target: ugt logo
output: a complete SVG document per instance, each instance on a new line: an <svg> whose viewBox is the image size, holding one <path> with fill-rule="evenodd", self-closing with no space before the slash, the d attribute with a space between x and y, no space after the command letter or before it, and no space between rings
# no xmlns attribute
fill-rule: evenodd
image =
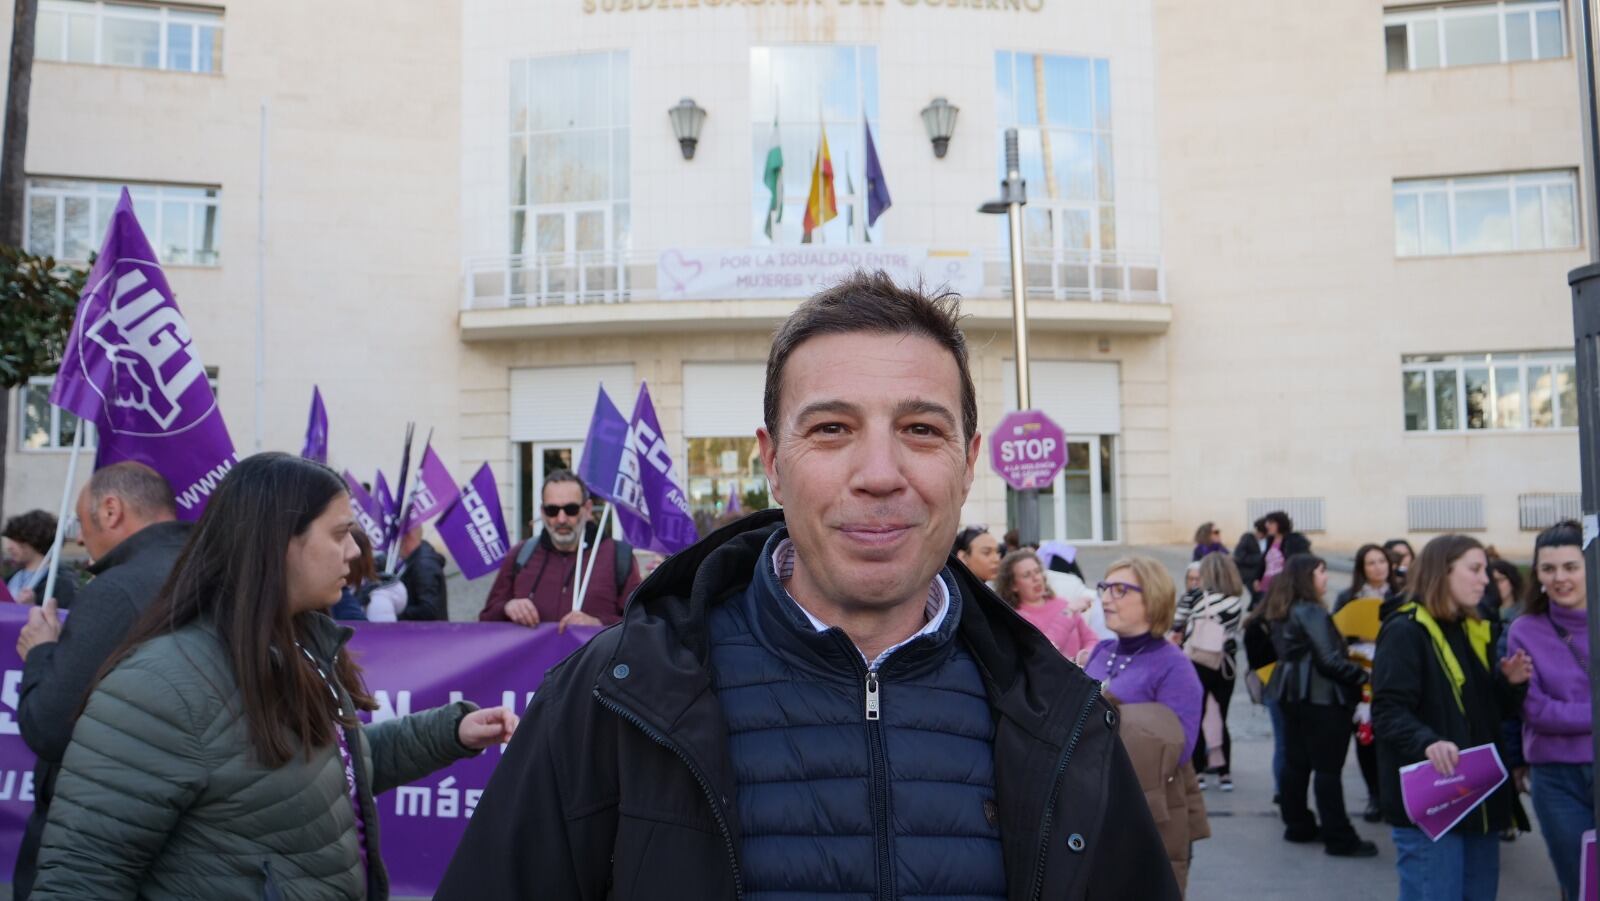
<svg viewBox="0 0 1600 901"><path fill-rule="evenodd" d="M180 431L204 418L216 403L205 381L203 363L189 350L193 340L184 319L169 297L148 280L144 267L154 264L129 259L113 269L114 286L100 316L85 327L86 349L98 348L110 373L99 390L115 410L127 412L113 417L122 432L164 435ZM102 369L86 354L85 365L92 370ZM104 283L95 292L105 298ZM190 392L198 385L203 392Z"/></svg>

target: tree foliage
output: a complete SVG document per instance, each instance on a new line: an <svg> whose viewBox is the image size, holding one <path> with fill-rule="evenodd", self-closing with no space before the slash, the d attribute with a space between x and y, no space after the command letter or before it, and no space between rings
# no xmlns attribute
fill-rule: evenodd
<svg viewBox="0 0 1600 901"><path fill-rule="evenodd" d="M58 264L53 258L34 256L19 248L0 245L0 388L8 389L24 383L33 376L53 373L58 366L66 339L72 327L77 303L85 285L87 270Z"/></svg>

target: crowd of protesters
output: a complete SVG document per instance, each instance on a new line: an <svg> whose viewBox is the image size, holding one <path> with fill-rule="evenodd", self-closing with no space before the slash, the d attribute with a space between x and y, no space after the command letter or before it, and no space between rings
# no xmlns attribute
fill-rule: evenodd
<svg viewBox="0 0 1600 901"><path fill-rule="evenodd" d="M1538 535L1530 578L1466 535L1362 545L1332 606L1327 566L1284 512L1268 513L1229 550L1217 523L1202 524L1181 584L1153 557L1121 556L1092 582L1067 543L1029 545L957 522L978 456L974 391L954 302L899 288L881 274L854 278L802 304L773 338L759 442L773 497L784 506L730 523L642 579L633 547L596 530L590 491L572 472L552 472L540 488L536 535L506 554L478 619L524 626L610 626L546 676L524 717L462 701L364 726L359 714L376 709L338 619L390 622L447 618L443 557L413 530L389 567L354 522L344 481L324 465L273 452L242 459L221 482L198 523L178 523L171 487L148 466L124 462L97 470L76 501L90 580L59 567L54 597L41 599L57 522L37 510L4 523L10 595L31 607L16 648L24 663L15 718L37 760L35 800L14 871L15 898L387 898L375 796L508 741L436 897L922 896L1181 899L1198 842L1210 835L1204 791L1235 787L1228 711L1240 678L1274 724L1272 778L1286 842L1319 843L1333 857L1375 857L1347 811L1340 777L1353 744L1369 794L1362 819L1390 827L1402 901L1494 898L1501 841L1530 825L1518 795L1527 791L1564 895L1576 898L1580 836L1593 826L1586 598L1580 527L1565 522ZM1514 776L1435 842L1414 824L1399 790L1401 768L1421 763L1449 776L1467 748L1496 745Z"/></svg>

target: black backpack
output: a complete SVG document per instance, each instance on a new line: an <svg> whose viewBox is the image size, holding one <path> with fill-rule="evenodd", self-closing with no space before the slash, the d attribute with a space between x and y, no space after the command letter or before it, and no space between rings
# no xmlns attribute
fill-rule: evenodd
<svg viewBox="0 0 1600 901"><path fill-rule="evenodd" d="M614 540L616 555L614 566L616 591L620 595L634 566L633 547L625 541ZM518 550L511 576L511 583L515 586L515 580L536 550L539 540L537 536L525 541Z"/></svg>

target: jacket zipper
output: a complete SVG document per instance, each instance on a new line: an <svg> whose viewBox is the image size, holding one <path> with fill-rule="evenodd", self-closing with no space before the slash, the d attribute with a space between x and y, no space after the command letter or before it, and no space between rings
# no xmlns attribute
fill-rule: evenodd
<svg viewBox="0 0 1600 901"><path fill-rule="evenodd" d="M889 843L890 829L888 807L888 769L882 734L880 688L877 671L869 669L865 675L865 688L864 707L871 759L870 789L872 794L873 816L878 871L877 898L883 901L892 901L894 895L892 887L893 873Z"/></svg>
<svg viewBox="0 0 1600 901"><path fill-rule="evenodd" d="M742 878L731 831L722 812L719 794L714 791L698 766L681 748L647 724L639 717L619 704L604 697L596 687L594 696L601 706L614 713L633 725L654 741L671 751L687 766L705 794L724 842L734 882L735 899L742 899Z"/></svg>
<svg viewBox="0 0 1600 901"><path fill-rule="evenodd" d="M1068 741L1058 761L1040 828L1040 843L1035 875L1030 897L1036 901L1041 897L1055 806L1060 792L1062 778L1079 741L1090 712L1101 694L1100 686L1096 685L1087 701L1081 710Z"/></svg>

